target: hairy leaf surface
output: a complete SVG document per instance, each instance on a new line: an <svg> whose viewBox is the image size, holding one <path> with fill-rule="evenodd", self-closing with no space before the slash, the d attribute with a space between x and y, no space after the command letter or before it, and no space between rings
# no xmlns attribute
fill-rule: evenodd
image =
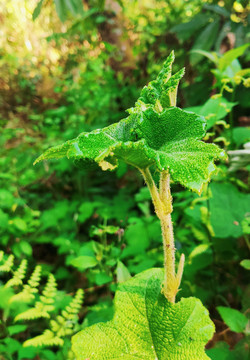
<svg viewBox="0 0 250 360"><path fill-rule="evenodd" d="M163 279L163 269L150 269L136 276L132 279L120 285L115 296L115 314L113 320L106 323L98 323L82 331L73 337L73 349L78 360L104 360L119 359L130 360L134 359L149 360L202 360L209 359L204 351L204 346L212 336L214 331L214 326L208 315L208 312L197 298L186 298L175 304L170 303L161 293L161 286Z"/></svg>
<svg viewBox="0 0 250 360"><path fill-rule="evenodd" d="M183 69L171 77L171 69L174 58L173 52L168 58L157 78L142 89L141 94L134 107L128 110L129 116L119 122L102 129L98 129L89 133L83 132L75 139L68 141L62 145L51 148L38 158L35 163L45 159L67 157L72 159L77 163L88 161L96 162L104 170L112 170L117 166L119 159L138 168L145 168L154 164L160 172L169 169L172 179L193 190L199 192L205 182L209 181L211 173L214 169L214 159L225 156L223 152L215 145L199 141L205 136L205 121L203 117L176 107L171 106L175 101L178 84L184 73Z"/></svg>

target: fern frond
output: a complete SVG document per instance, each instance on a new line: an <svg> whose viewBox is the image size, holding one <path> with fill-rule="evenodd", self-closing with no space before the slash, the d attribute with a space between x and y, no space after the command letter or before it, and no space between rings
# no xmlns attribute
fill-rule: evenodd
<svg viewBox="0 0 250 360"><path fill-rule="evenodd" d="M39 302L37 302L34 307L23 312L19 314L15 317L14 321L27 320L33 320L39 318L48 318L50 317L49 312L48 310L50 310L52 311L53 309L45 309L43 304Z"/></svg>
<svg viewBox="0 0 250 360"><path fill-rule="evenodd" d="M40 265L37 265L34 270L30 277L30 279L28 281L28 285L33 288L37 287L39 285L41 277L41 271L42 269Z"/></svg>
<svg viewBox="0 0 250 360"><path fill-rule="evenodd" d="M75 296L69 305L68 305L63 313L63 316L66 318L70 318L73 316L75 317L76 313L77 315L81 307L82 303L84 299L84 293L82 289L78 289ZM65 311L68 315L64 314Z"/></svg>
<svg viewBox="0 0 250 360"><path fill-rule="evenodd" d="M0 266L0 271L3 272L10 272L12 269L14 261L14 257L11 253L11 255L9 255L6 261L1 265ZM1 252L1 262L4 254L2 250Z"/></svg>
<svg viewBox="0 0 250 360"><path fill-rule="evenodd" d="M56 294L57 288L57 284L55 278L52 274L49 274L48 280L40 298L43 303L46 304L51 304L55 302L54 298Z"/></svg>
<svg viewBox="0 0 250 360"><path fill-rule="evenodd" d="M72 335L74 331L74 326L77 321L77 313L79 312L83 299L84 294L82 289L79 289L73 299L70 303L66 308L67 309L62 311L62 315L58 315L55 320L50 320L50 329L45 330L43 334L35 337L24 342L23 346L25 347L32 346L36 347L49 346L63 346L64 342L64 337ZM35 309L31 309L26 312L18 319L27 319L27 315L30 316L35 313L30 311Z"/></svg>
<svg viewBox="0 0 250 360"><path fill-rule="evenodd" d="M34 294L38 292L37 286L38 287L39 286L41 275L41 266L37 265L39 266L36 266L28 281L24 286L22 291L17 294L14 295L10 298L9 303L20 301L18 302L25 302L27 303L35 299L35 295Z"/></svg>
<svg viewBox="0 0 250 360"><path fill-rule="evenodd" d="M49 346L63 346L64 342L60 337L55 336L55 335L52 331L47 329L48 330L45 330L43 334L35 337L24 342L23 345L25 347L32 346L36 347Z"/></svg>
<svg viewBox="0 0 250 360"><path fill-rule="evenodd" d="M22 279L25 277L27 266L27 260L25 259L23 259L21 263L17 269L14 273L12 278L5 284L5 287L9 287L16 286L24 284L23 283Z"/></svg>
<svg viewBox="0 0 250 360"><path fill-rule="evenodd" d="M40 298L40 300L36 302L34 307L17 315L15 318L15 321L24 320L30 320L40 318L50 318L50 314L49 313L53 311L55 309L54 305L57 285L56 281L53 275L51 273L48 278L48 280Z"/></svg>
<svg viewBox="0 0 250 360"><path fill-rule="evenodd" d="M67 306L65 310L62 311L61 315L57 315L56 320L51 320L50 323L51 330L59 337L64 337L68 335L72 335L73 333L73 328L75 324L77 321L78 316L77 315L81 307L83 301L84 293L82 289L78 289L78 290L75 296L68 306Z"/></svg>

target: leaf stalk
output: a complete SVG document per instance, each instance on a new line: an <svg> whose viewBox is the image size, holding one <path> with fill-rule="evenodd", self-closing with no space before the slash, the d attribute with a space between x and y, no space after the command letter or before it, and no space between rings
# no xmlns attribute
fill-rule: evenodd
<svg viewBox="0 0 250 360"><path fill-rule="evenodd" d="M164 171L161 173L159 189L158 189L150 172L149 168L140 170L149 189L155 209L156 214L160 220L163 240L164 260L164 279L162 291L164 295L170 302L175 303L175 299L180 285L183 272L185 258L183 253L181 256L177 272L175 270L175 250L173 227L171 216L173 210L172 205L172 198L170 188L170 176L168 171Z"/></svg>

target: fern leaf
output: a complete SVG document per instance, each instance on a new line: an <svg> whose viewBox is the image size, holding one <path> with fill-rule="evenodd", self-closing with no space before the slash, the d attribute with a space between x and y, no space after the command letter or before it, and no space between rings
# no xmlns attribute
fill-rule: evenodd
<svg viewBox="0 0 250 360"><path fill-rule="evenodd" d="M81 307L82 303L84 299L84 293L82 289L78 289L75 296L70 304L66 307L66 312L67 310L68 315L75 314L73 315L78 314L79 311Z"/></svg>
<svg viewBox="0 0 250 360"><path fill-rule="evenodd" d="M32 320L40 318L49 318L50 316L48 312L43 309L44 308L39 309L39 307L33 307L35 308L28 309L28 310L23 312L19 314L15 317L15 321L26 320Z"/></svg>
<svg viewBox="0 0 250 360"><path fill-rule="evenodd" d="M42 302L46 304L50 304L54 303L54 298L56 294L57 283L56 282L55 278L51 273L48 278L47 284L46 285L42 293L41 300Z"/></svg>
<svg viewBox="0 0 250 360"><path fill-rule="evenodd" d="M49 346L63 346L64 342L63 337L68 336L73 334L73 327L74 325L73 320L77 320L77 314L81 306L83 299L84 294L82 289L79 289L70 304L65 308L68 310L63 310L62 313L64 315L58 315L56 320L50 320L50 329L45 330L43 334L36 337L28 340L24 342L23 346L25 347L32 346L36 347ZM37 314L33 309L29 309L29 310L17 316L17 319L22 319L24 320L36 316ZM53 279L51 279L50 283L47 287L46 292L44 289L44 293L48 296L49 290L53 285ZM41 311L41 308L36 310Z"/></svg>
<svg viewBox="0 0 250 360"><path fill-rule="evenodd" d="M53 332L59 337L64 337L68 335L72 335L74 331L73 332L74 325L77 321L77 315L81 307L83 301L84 293L82 289L78 289L78 290L75 296L68 306L67 306L65 310L62 311L61 315L57 316L56 320L51 320L50 322L50 326Z"/></svg>
<svg viewBox="0 0 250 360"><path fill-rule="evenodd" d="M9 255L6 261L1 265L0 266L0 271L3 272L10 272L13 266L14 261L14 257L11 253L11 255ZM2 261L3 257L4 254L1 250L1 259Z"/></svg>
<svg viewBox="0 0 250 360"><path fill-rule="evenodd" d="M27 303L33 300L34 300L35 296L34 294L38 292L37 288L39 285L40 280L41 276L41 266L38 265L34 270L30 277L30 278L27 283L26 285L25 283L23 290L17 294L16 294L10 298L9 303L16 302L25 302Z"/></svg>
<svg viewBox="0 0 250 360"><path fill-rule="evenodd" d="M49 346L63 346L64 342L61 338L55 335L52 331L47 329L48 330L45 330L43 334L35 337L24 342L23 346L25 347L32 346L36 347Z"/></svg>
<svg viewBox="0 0 250 360"><path fill-rule="evenodd" d="M40 300L36 302L34 307L17 315L15 318L15 321L24 320L30 320L40 318L50 318L50 312L51 312L55 309L54 305L57 285L54 277L51 273L48 278L48 280L40 298Z"/></svg>
<svg viewBox="0 0 250 360"><path fill-rule="evenodd" d="M64 342L64 337L72 335L74 331L74 324L77 320L77 313L79 312L83 299L84 294L82 289L78 289L77 293L65 310L62 311L62 315L58 315L55 320L50 320L50 329L45 330L43 334L35 337L24 342L23 346L25 347L32 346L36 347L51 346L63 346ZM42 311L50 305L41 306L42 302L36 304L37 308L35 309L33 308L17 316L15 320L21 320L34 319L38 317L47 317ZM43 292L44 297L49 295L56 284L54 279L51 277L46 286Z"/></svg>
<svg viewBox="0 0 250 360"><path fill-rule="evenodd" d="M40 265L37 265L34 270L30 277L29 281L28 279L28 284L31 288L35 288L39 285L41 277L41 271L42 269Z"/></svg>
<svg viewBox="0 0 250 360"><path fill-rule="evenodd" d="M9 287L21 285L23 284L23 281L22 281L25 276L27 267L27 260L25 259L23 259L21 263L17 269L14 273L12 278L5 284L5 287Z"/></svg>

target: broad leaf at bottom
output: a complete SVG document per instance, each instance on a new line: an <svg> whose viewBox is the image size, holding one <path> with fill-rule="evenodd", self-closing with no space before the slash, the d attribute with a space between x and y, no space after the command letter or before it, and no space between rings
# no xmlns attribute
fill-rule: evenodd
<svg viewBox="0 0 250 360"><path fill-rule="evenodd" d="M73 350L78 360L109 360L113 359L134 360L205 360L209 359L204 350L205 345L211 338L214 332L214 326L207 311L199 300L195 298L184 298L176 304L170 303L161 293L161 286L163 279L163 269L150 269L138 275L119 286L115 298L115 316L110 322L96 324L80 332L73 337Z"/></svg>

